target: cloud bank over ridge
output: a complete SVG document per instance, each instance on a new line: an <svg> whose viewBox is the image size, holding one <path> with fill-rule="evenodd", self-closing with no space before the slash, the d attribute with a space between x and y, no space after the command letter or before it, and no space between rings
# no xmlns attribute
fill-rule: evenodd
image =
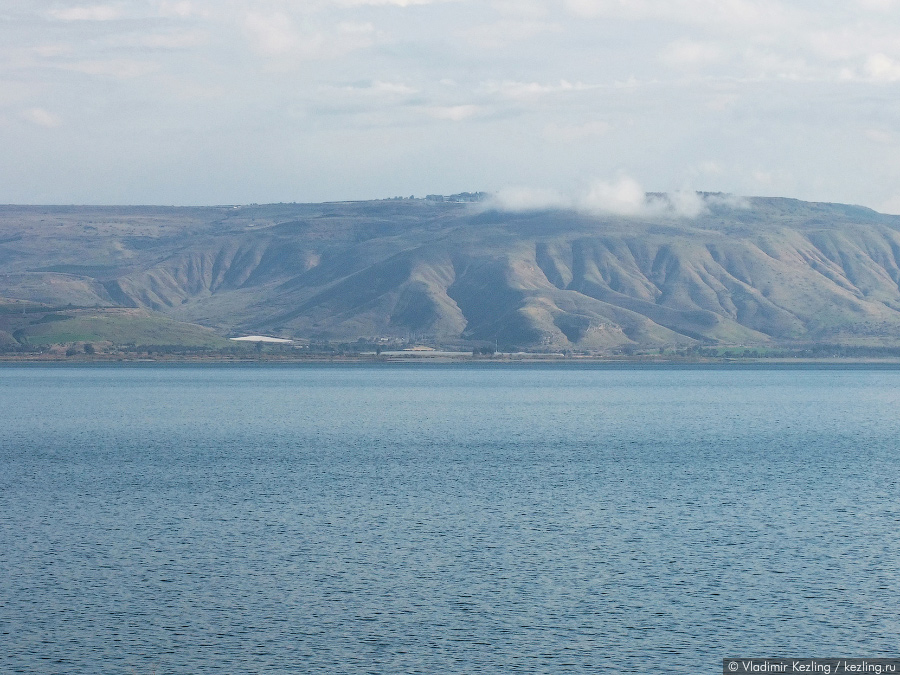
<svg viewBox="0 0 900 675"><path fill-rule="evenodd" d="M594 214L610 214L629 217L654 216L685 218L694 218L706 212L708 199L722 203L723 197L708 198L695 191L680 190L665 194L647 193L637 181L626 175L612 181L595 180L580 192L570 195L548 189L534 189L523 187L504 188L495 193L483 204L482 208L513 212L522 212L558 209L565 209ZM740 206L743 202L733 197L730 202L735 206Z"/></svg>

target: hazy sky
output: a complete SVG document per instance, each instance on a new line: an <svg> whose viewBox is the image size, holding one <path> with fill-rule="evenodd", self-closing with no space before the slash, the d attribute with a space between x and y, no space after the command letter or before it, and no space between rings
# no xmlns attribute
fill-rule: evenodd
<svg viewBox="0 0 900 675"><path fill-rule="evenodd" d="M119 203L196 204L359 199L483 190L551 197L639 187L651 191L703 190L857 203L900 213L900 1L888 0L299 0L154 0L90 3L0 0L0 203Z"/></svg>

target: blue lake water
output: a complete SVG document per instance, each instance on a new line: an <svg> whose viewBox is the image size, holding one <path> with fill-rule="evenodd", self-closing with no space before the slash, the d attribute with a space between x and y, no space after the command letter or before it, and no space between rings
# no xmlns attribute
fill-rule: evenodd
<svg viewBox="0 0 900 675"><path fill-rule="evenodd" d="M0 673L138 673L680 673L719 672L725 656L897 656L900 629L900 369L453 367L154 367L0 367Z"/></svg>

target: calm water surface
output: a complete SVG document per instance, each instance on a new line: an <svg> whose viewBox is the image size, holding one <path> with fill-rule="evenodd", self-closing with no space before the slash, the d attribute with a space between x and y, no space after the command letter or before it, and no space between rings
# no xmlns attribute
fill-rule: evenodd
<svg viewBox="0 0 900 675"><path fill-rule="evenodd" d="M0 673L174 673L679 673L718 672L724 656L896 656L900 631L900 370L624 369L425 367L220 367L1 368L0 373Z"/></svg>

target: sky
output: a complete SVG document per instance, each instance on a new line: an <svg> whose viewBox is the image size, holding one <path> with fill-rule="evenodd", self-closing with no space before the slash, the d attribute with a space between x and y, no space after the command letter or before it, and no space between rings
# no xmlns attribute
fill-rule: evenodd
<svg viewBox="0 0 900 675"><path fill-rule="evenodd" d="M900 0L278 0L142 0L92 3L0 0L0 203L69 204L228 204L337 201L469 191L493 191L515 206L581 203L599 195L613 201L643 191L691 194L694 190L860 204L900 214Z"/></svg>

